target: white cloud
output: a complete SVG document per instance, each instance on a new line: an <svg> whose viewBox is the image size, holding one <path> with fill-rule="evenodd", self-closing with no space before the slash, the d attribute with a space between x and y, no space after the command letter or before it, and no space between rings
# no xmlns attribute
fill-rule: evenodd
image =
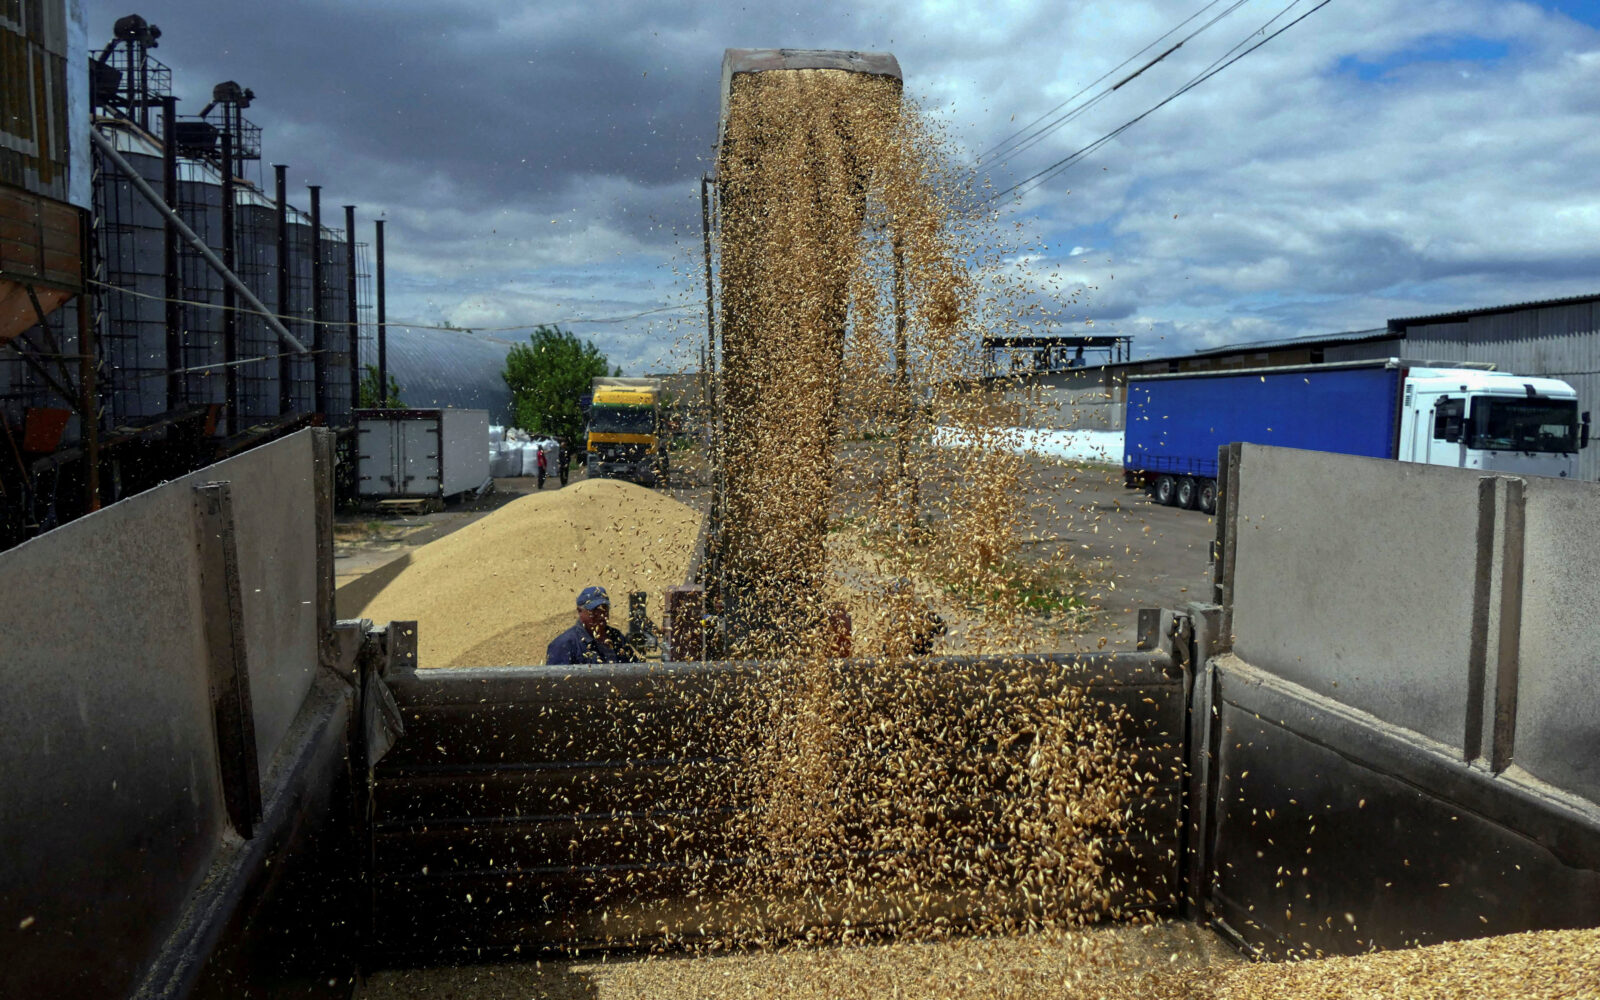
<svg viewBox="0 0 1600 1000"><path fill-rule="evenodd" d="M327 185L325 198L389 218L392 315L484 325L627 313L700 300L698 183L716 127L718 74L723 46L835 47L894 51L906 75L907 90L968 154L986 149L1068 98L1195 12L1196 0L1122 0L1116 4L873 2L854 5L476 4L415 0L355 14L326 0L293 0L275 14L195 2L187 15L161 17L180 92L194 94L231 75L256 88L270 156ZM1600 201L1590 175L1600 155L1600 42L1594 29L1534 4L1481 0L1339 0L1127 131L1006 214L1008 245L1034 248L1005 265L1036 280L1029 309L1135 336L1141 353L1379 325L1388 317L1600 290ZM995 173L1001 188L1081 147L1142 112L1258 28L1288 0L1254 0ZM653 317L588 330L629 365L644 365L702 320L665 323ZM110 7L93 22L109 30Z"/></svg>

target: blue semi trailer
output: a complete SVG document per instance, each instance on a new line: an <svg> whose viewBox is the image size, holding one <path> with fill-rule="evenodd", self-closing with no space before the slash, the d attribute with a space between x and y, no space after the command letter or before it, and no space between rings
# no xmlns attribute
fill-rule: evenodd
<svg viewBox="0 0 1600 1000"><path fill-rule="evenodd" d="M1568 477L1575 474L1577 451L1589 443L1590 415L1579 413L1575 390L1562 380L1489 371L1483 367L1385 360L1260 369L1137 376L1128 379L1125 419L1124 469L1128 485L1148 487L1157 503L1214 512L1219 446L1242 442L1514 473Z"/></svg>

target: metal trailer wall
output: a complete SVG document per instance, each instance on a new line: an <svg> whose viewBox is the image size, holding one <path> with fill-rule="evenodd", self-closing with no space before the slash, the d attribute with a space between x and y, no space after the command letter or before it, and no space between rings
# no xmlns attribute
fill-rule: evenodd
<svg viewBox="0 0 1600 1000"><path fill-rule="evenodd" d="M1600 488L1541 476L1524 478L1245 444L1225 448L1216 608L1204 613L1193 719L1204 720L1194 770L1194 892L1207 914L1251 945L1272 953L1351 952L1530 929L1600 924L1600 695L1593 678L1594 607L1598 602Z"/></svg>
<svg viewBox="0 0 1600 1000"><path fill-rule="evenodd" d="M1365 367L1236 374L1209 372L1129 380L1124 465L1126 469L1216 478L1218 446L1243 441L1385 458L1393 454L1400 387L1400 369L1377 364Z"/></svg>
<svg viewBox="0 0 1600 1000"><path fill-rule="evenodd" d="M1536 305L1484 314L1463 314L1451 318L1391 321L1391 327L1403 334L1409 356L1494 363L1500 371L1560 378L1577 389L1580 410L1590 410L1600 417L1600 300L1560 304ZM1600 480L1600 447L1592 447L1579 454L1578 478L1590 482Z"/></svg>
<svg viewBox="0 0 1600 1000"><path fill-rule="evenodd" d="M748 743L762 739L759 724L728 724L771 693L772 677L790 668L778 663L599 665L576 672L559 666L417 671L414 662L387 675L405 732L375 769L371 788L372 940L378 961L424 962L505 953L648 944L666 937L724 932L768 919L777 937L845 919L863 927L891 921L896 904L936 911L958 925L971 900L933 884L884 894L870 910L858 900L737 898L735 871L761 851L739 833L738 816L757 804L737 771ZM1178 837L1187 692L1186 674L1168 648L1136 653L998 660L949 658L923 663L929 693L937 685L954 704L986 704L1003 713L1008 696L1028 703L1080 686L1102 719L1117 727L1151 775L1130 804L1133 822L1124 836L1106 838L1107 868L1124 879L1125 893L1110 903L1124 915L1175 912L1181 892ZM829 663L828 684L850 692L854 727L885 721L884 753L900 739L956 769L993 754L1025 759L1031 744L963 746L946 732L923 734L903 711L900 671L886 672L868 660ZM1003 839L1003 824L982 822L1009 792L997 786L991 799L943 802L954 821L946 832L931 818L929 852L972 850L960 842L976 825Z"/></svg>
<svg viewBox="0 0 1600 1000"><path fill-rule="evenodd" d="M252 916L246 884L284 880L286 870L266 871L266 865L311 850L307 834L331 808L345 760L351 689L318 661L332 634L331 432L297 434L115 504L0 555L0 582L18 627L0 631L0 672L9 694L0 705L0 910L0 995L44 998L129 995L166 996L195 973L198 957L216 948L226 928ZM310 948L295 936L302 930L335 935L344 913L309 909L258 934L244 952Z"/></svg>

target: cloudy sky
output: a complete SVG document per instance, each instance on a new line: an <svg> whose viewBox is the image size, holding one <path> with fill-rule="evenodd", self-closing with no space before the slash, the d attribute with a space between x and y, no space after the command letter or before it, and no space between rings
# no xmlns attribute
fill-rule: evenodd
<svg viewBox="0 0 1600 1000"><path fill-rule="evenodd" d="M364 239L375 216L387 218L390 319L487 329L558 320L597 343L633 374L650 368L703 324L699 261L699 186L716 134L720 61L724 47L838 48L894 52L913 96L1000 192L1056 164L1157 105L1200 74L1310 11L1303 21L1076 160L999 201L1001 222L1036 251L1026 261L1036 276L1058 275L1052 311L1061 327L1131 334L1140 357L1243 341L1377 327L1391 317L1600 291L1600 4L1433 0L1296 0L1105 0L1089 3L866 0L853 5L459 0L277 0L144 0L133 6L89 0L91 45L105 41L116 16L137 11L164 30L157 56L172 67L181 111L198 112L215 82L233 78L258 95L247 115L263 126L266 160L289 163L292 189L321 182L326 205L358 204ZM1113 92L1106 90L1185 37L1182 47ZM1025 149L990 152L1019 137Z"/></svg>

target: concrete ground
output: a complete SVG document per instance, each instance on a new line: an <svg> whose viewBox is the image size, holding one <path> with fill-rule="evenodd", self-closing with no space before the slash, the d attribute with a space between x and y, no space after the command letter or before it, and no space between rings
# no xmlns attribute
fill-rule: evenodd
<svg viewBox="0 0 1600 1000"><path fill-rule="evenodd" d="M1215 533L1214 520L1203 513L1155 505L1144 491L1124 488L1121 468L1070 465L1042 459L1033 461L1033 481L1038 485L1031 517L1031 546L1041 554L1053 549L1064 549L1088 578L1090 597L1098 609L1080 639L1080 649L1101 648L1131 650L1135 645L1138 609L1148 607L1180 608L1189 602L1211 600L1209 550Z"/></svg>
<svg viewBox="0 0 1600 1000"><path fill-rule="evenodd" d="M1209 544L1214 536L1213 519L1201 513L1157 506L1143 492L1124 488L1120 468L1069 464L1042 458L1030 460L1030 514L1024 551L1042 559L1063 551L1087 581L1086 595L1095 611L1084 628L1066 642L1064 650L1132 649L1136 640L1137 610L1144 607L1180 608L1189 602L1210 600ZM470 524L518 497L536 491L533 477L497 479L495 492L478 499L456 504L439 513L381 517L369 514L340 515L336 520L336 575L340 586L390 563L418 547ZM667 490L676 500L702 508L710 496L702 477L686 467ZM545 490L561 488L554 476L547 478ZM583 478L582 468L574 470L570 483Z"/></svg>

